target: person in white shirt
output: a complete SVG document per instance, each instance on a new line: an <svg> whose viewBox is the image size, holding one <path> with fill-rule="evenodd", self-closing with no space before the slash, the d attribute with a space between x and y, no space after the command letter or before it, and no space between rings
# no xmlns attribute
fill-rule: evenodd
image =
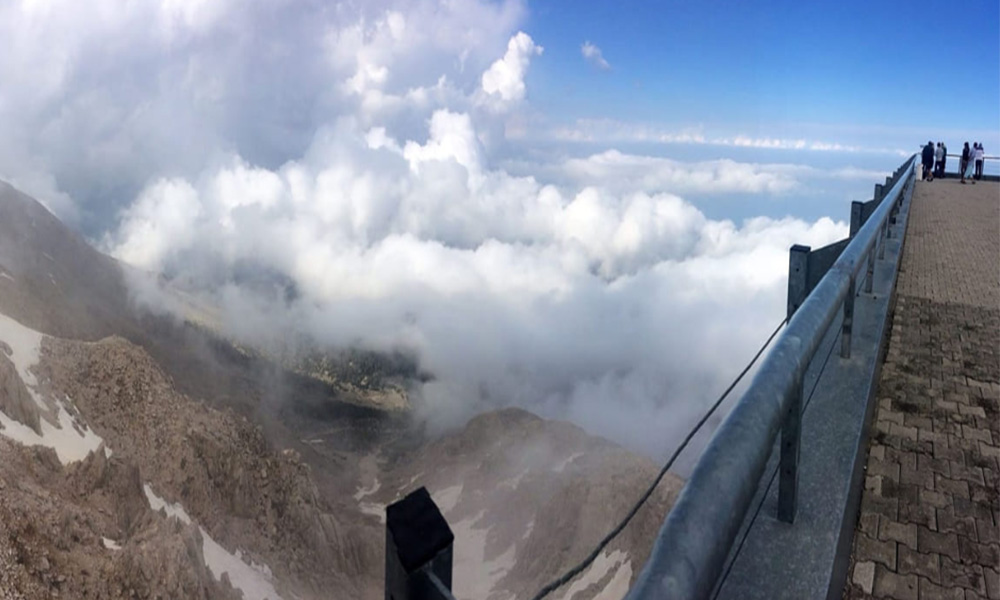
<svg viewBox="0 0 1000 600"><path fill-rule="evenodd" d="M938 142L935 149L935 153L934 176L941 178L943 177L943 146L941 142Z"/></svg>
<svg viewBox="0 0 1000 600"><path fill-rule="evenodd" d="M983 173L984 151L981 143L976 142L974 148L975 174L974 176L976 180L981 180Z"/></svg>

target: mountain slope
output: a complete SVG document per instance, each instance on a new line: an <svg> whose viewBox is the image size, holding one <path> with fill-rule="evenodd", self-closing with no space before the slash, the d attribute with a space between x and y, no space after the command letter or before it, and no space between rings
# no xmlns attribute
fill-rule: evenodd
<svg viewBox="0 0 1000 600"><path fill-rule="evenodd" d="M529 597L589 553L597 543L624 516L659 471L655 464L565 422L545 420L521 409L506 409L479 415L460 430L425 445L412 455L387 465L359 494L364 509L371 513L420 485L426 485L455 533L454 588L457 598L507 599ZM553 598L620 598L634 580L645 561L660 523L682 487L681 480L669 472L648 502L591 567Z"/></svg>
<svg viewBox="0 0 1000 600"><path fill-rule="evenodd" d="M118 263L96 252L32 200L0 184L0 598L38 598L54 590L63 597L381 599L384 562L384 506L421 485L427 486L456 533L454 590L459 598L504 599L526 597L580 558L612 527L655 475L657 465L566 423L546 420L513 408L480 415L458 430L432 440L408 425L407 416L338 402L324 382L287 373L267 361L235 352L231 344L202 330L134 310ZM636 576L662 520L682 482L669 474L654 496L593 566L553 597L570 599L620 598Z"/></svg>
<svg viewBox="0 0 1000 600"><path fill-rule="evenodd" d="M37 202L4 182L0 181L0 303L4 313L34 329L58 336L76 339L93 340L112 334L134 333L135 323L129 323L127 305L128 295L118 263L95 250L78 235L63 224Z"/></svg>

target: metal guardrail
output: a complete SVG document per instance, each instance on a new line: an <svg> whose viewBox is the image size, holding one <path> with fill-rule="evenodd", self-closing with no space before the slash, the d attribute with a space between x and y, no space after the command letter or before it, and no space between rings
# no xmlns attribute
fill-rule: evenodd
<svg viewBox="0 0 1000 600"><path fill-rule="evenodd" d="M849 359L856 287L860 271L865 267L864 282L869 292L876 255L881 260L891 218L902 200L905 188L912 185L918 155L913 156L882 186L876 186L876 200L881 200L865 221L857 202L852 208L852 238L800 307L795 305L796 290L789 288L789 323L743 395L711 439L659 533L651 554L626 600L709 598L753 499L780 430L781 442L778 518L789 523L794 520L803 377L824 335L842 309L843 313L841 356Z"/></svg>

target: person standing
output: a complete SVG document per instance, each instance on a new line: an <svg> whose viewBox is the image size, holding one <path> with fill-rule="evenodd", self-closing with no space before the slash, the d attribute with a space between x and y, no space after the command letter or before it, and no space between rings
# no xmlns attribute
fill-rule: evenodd
<svg viewBox="0 0 1000 600"><path fill-rule="evenodd" d="M932 171L934 160L934 146L932 141L928 141L928 144L923 148L922 155L922 162L923 170L922 179L930 181L933 180L933 175Z"/></svg>
<svg viewBox="0 0 1000 600"><path fill-rule="evenodd" d="M943 160L943 146L941 142L938 142L935 149L934 176L939 178L943 176L942 162Z"/></svg>
<svg viewBox="0 0 1000 600"><path fill-rule="evenodd" d="M983 174L984 152L982 144L976 141L974 148L975 174L974 176L976 180L980 180Z"/></svg>
<svg viewBox="0 0 1000 600"><path fill-rule="evenodd" d="M942 150L941 173L941 178L945 178L946 174L947 150L947 148L943 141L941 144Z"/></svg>
<svg viewBox="0 0 1000 600"><path fill-rule="evenodd" d="M969 165L971 152L970 150L969 143L965 141L960 160L960 167L961 183L964 184L966 183L966 170Z"/></svg>

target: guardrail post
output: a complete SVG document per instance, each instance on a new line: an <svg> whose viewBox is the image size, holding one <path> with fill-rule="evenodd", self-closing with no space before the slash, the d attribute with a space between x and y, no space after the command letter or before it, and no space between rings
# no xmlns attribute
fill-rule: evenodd
<svg viewBox="0 0 1000 600"><path fill-rule="evenodd" d="M854 308L854 304L856 292L856 277L852 274L849 280L849 284L848 293L844 300L841 345L841 358L850 358L851 350L851 339L853 323Z"/></svg>
<svg viewBox="0 0 1000 600"><path fill-rule="evenodd" d="M890 234L889 223L887 218L880 229L880 236L878 252L878 257L880 260L885 258L885 241L889 238Z"/></svg>
<svg viewBox="0 0 1000 600"><path fill-rule="evenodd" d="M421 487L404 498L386 508L385 583L384 600L455 600L451 592L454 536L447 523L425 488Z"/></svg>
<svg viewBox="0 0 1000 600"><path fill-rule="evenodd" d="M788 289L786 315L789 321L807 296L808 266L808 258L811 251L810 246L793 245L790 250L789 260Z"/></svg>
<svg viewBox="0 0 1000 600"><path fill-rule="evenodd" d="M859 201L852 201L850 217L850 228L849 235L852 239L860 229L862 224L861 219L862 218L863 202Z"/></svg>
<svg viewBox="0 0 1000 600"><path fill-rule="evenodd" d="M787 523L792 523L795 517L797 498L798 466L800 451L802 384L800 379L793 399L784 418L781 436L779 492L778 499L778 519ZM787 316L789 321L807 297L808 259L811 250L809 246L794 245L790 251L788 279Z"/></svg>
<svg viewBox="0 0 1000 600"><path fill-rule="evenodd" d="M867 253L867 265L864 289L865 293L871 293L873 288L873 280L876 249L874 247ZM879 241L879 258L883 258L884 248L884 239Z"/></svg>

